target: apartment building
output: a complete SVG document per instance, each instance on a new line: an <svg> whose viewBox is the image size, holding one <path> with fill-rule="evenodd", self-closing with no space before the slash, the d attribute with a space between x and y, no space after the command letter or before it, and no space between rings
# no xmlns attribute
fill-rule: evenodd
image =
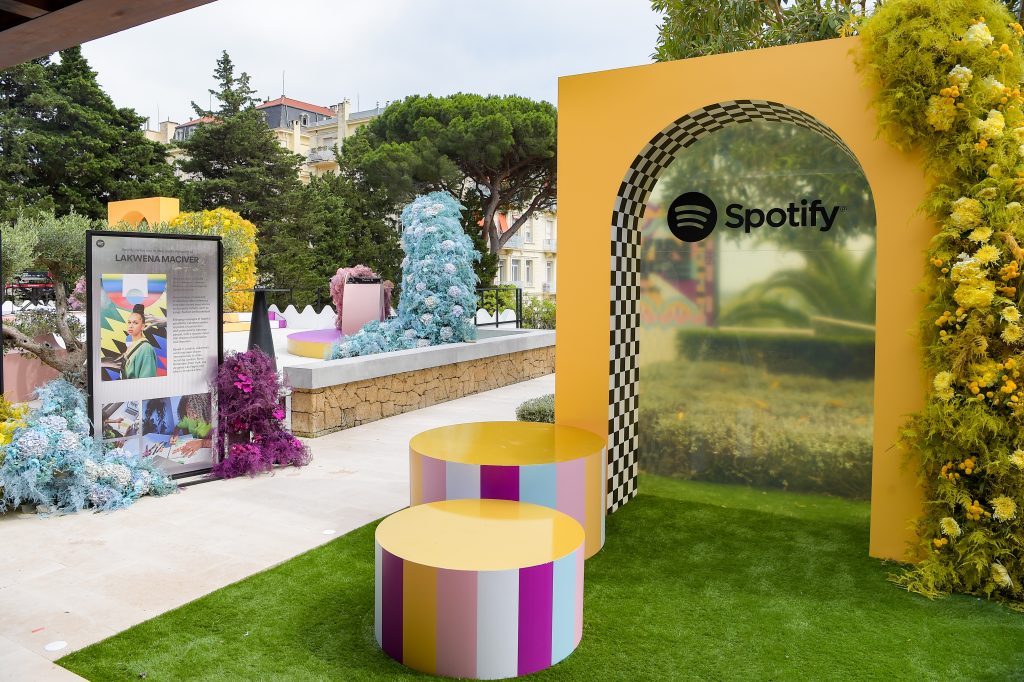
<svg viewBox="0 0 1024 682"><path fill-rule="evenodd" d="M552 212L535 212L518 230L499 252L498 268L495 284L513 284L521 288L528 295L544 297L554 297L556 293L557 265L557 215ZM515 219L514 215L498 214L499 229L504 233Z"/></svg>
<svg viewBox="0 0 1024 682"><path fill-rule="evenodd" d="M348 98L330 107L325 107L282 96L276 99L263 102L256 107L264 116L279 145L306 159L298 175L303 182L308 182L310 178L339 170L333 153L338 145L357 130L379 116L385 108L380 106L362 111L354 111ZM169 121L161 122L156 130L145 130L148 139L167 144L187 140L199 126L213 122L213 117L202 117L180 124ZM171 156L177 156L172 150Z"/></svg>

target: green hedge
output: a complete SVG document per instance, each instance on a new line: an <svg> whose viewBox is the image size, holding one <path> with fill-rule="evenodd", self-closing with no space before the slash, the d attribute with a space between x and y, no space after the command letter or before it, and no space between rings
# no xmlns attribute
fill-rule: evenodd
<svg viewBox="0 0 1024 682"><path fill-rule="evenodd" d="M643 366L640 371L639 465L643 471L681 478L822 493L862 499L869 498L872 453L873 381L858 379L836 379L804 374L782 374L738 363L674 361Z"/></svg>
<svg viewBox="0 0 1024 682"><path fill-rule="evenodd" d="M870 499L872 446L869 431L844 425L764 423L746 424L739 420L722 417L688 421L678 425L641 412L639 464L644 471L686 479L723 483L739 483L762 488L779 488L794 491L823 493L857 499Z"/></svg>
<svg viewBox="0 0 1024 682"><path fill-rule="evenodd" d="M736 362L765 368L775 373L812 375L833 378L854 378L869 379L874 377L874 340L870 338L846 337L829 337L748 331L727 331L705 328L684 328L677 333L677 351L679 359L688 360Z"/></svg>
<svg viewBox="0 0 1024 682"><path fill-rule="evenodd" d="M525 401L516 408L516 415L518 421L554 423L554 394L548 394L543 396Z"/></svg>

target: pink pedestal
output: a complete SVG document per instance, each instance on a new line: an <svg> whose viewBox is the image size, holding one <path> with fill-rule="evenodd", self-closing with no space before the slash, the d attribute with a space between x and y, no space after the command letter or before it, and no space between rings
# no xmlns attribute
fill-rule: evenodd
<svg viewBox="0 0 1024 682"><path fill-rule="evenodd" d="M342 318L341 333L346 336L356 333L367 323L375 320L384 321L384 291L381 283L368 284L350 283L345 284L342 303Z"/></svg>
<svg viewBox="0 0 1024 682"><path fill-rule="evenodd" d="M292 333L287 336L288 352L293 355L323 360L329 358L334 345L342 336L341 332L336 329L319 329L315 330L308 330Z"/></svg>

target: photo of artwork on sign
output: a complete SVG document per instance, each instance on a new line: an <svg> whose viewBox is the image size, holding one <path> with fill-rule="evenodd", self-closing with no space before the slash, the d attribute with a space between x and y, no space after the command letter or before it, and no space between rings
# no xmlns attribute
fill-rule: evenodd
<svg viewBox="0 0 1024 682"><path fill-rule="evenodd" d="M212 402L210 393L163 397L142 401L141 425L143 456L161 458L167 463L182 464L210 459L212 452Z"/></svg>
<svg viewBox="0 0 1024 682"><path fill-rule="evenodd" d="M167 310L167 276L163 274L102 274L99 312L100 330L101 377L103 382L168 376Z"/></svg>
<svg viewBox="0 0 1024 682"><path fill-rule="evenodd" d="M139 435L140 413L140 401L128 401L126 402L109 403L102 406L102 436L105 441L112 442L118 447L124 447L127 440Z"/></svg>

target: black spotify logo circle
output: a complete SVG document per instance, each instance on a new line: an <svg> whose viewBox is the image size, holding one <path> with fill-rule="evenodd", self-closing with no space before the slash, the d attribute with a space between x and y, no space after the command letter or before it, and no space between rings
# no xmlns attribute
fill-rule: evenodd
<svg viewBox="0 0 1024 682"><path fill-rule="evenodd" d="M698 242L709 236L715 228L717 221L717 208L713 201L705 194L698 192L687 192L678 196L669 207L667 219L669 228L675 237L686 242Z"/></svg>

